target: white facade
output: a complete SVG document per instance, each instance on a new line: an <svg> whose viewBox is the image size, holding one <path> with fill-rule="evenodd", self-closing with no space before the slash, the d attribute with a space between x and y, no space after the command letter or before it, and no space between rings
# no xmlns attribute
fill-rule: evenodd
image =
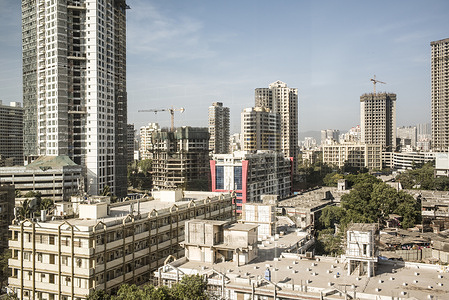
<svg viewBox="0 0 449 300"><path fill-rule="evenodd" d="M153 158L152 153L153 147L152 140L152 136L154 132L159 132L160 128L158 124L156 123L150 123L146 126L142 126L140 129L140 150L139 148L140 155L140 159L144 160L147 159L151 159Z"/></svg>
<svg viewBox="0 0 449 300"><path fill-rule="evenodd" d="M449 88L449 66L447 62L447 58L449 55L449 38L437 41L430 42L431 50L431 113L433 148L436 151L446 151L449 146L449 133L448 129L449 117L447 113L447 107L449 104L449 93L447 92Z"/></svg>
<svg viewBox="0 0 449 300"><path fill-rule="evenodd" d="M126 1L100 0L91 1L77 0L59 1L55 0L39 1L23 0L22 5L23 35L23 68L25 123L25 155L67 155L76 163L85 167L86 183L91 194L99 194L107 184L117 196L126 195L126 10ZM37 67L33 67L33 60Z"/></svg>
<svg viewBox="0 0 449 300"><path fill-rule="evenodd" d="M286 157L292 157L293 159L294 171L296 174L297 170L298 141L298 88L289 88L285 82L277 81L270 84L268 88L257 88L255 91L255 107L265 107L270 108L273 113L279 113L280 117L280 124L281 128L280 132L281 142L281 150Z"/></svg>
<svg viewBox="0 0 449 300"><path fill-rule="evenodd" d="M281 138L280 135L280 119L278 113L273 113L269 108L261 107L256 107L254 108L245 108L241 113L241 143L243 151L271 150L276 151L280 151Z"/></svg>
<svg viewBox="0 0 449 300"><path fill-rule="evenodd" d="M342 167L346 164L353 167L362 168L375 169L379 170L382 169L382 145L372 145L353 143L349 143L335 144L337 143L329 145L322 145L323 162L329 164L339 167Z"/></svg>

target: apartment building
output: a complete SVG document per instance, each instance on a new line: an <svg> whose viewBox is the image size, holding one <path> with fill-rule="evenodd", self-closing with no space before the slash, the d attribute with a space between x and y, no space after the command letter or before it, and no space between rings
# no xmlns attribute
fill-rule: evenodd
<svg viewBox="0 0 449 300"><path fill-rule="evenodd" d="M433 146L432 147L434 151L446 151L449 146L449 117L447 113L447 108L449 104L449 95L448 91L449 87L449 66L447 62L449 55L449 38L430 42L431 50L431 117Z"/></svg>
<svg viewBox="0 0 449 300"><path fill-rule="evenodd" d="M9 165L23 165L23 109L19 102L10 102L10 105L3 105L0 99L0 154L1 158L6 160Z"/></svg>
<svg viewBox="0 0 449 300"><path fill-rule="evenodd" d="M382 169L382 145L373 145L354 143L345 143L339 144L333 143L335 144L323 145L322 144L323 162L338 167L342 167L346 165L357 168L367 168L371 170L375 169L378 170Z"/></svg>
<svg viewBox="0 0 449 300"><path fill-rule="evenodd" d="M194 127L185 126L177 128L172 132L165 129L153 133L152 138L153 152L152 150L153 160L152 168L153 176L153 185L155 189L163 189L169 187L184 187L189 190L209 190L209 135L208 128Z"/></svg>
<svg viewBox="0 0 449 300"><path fill-rule="evenodd" d="M347 274L350 275L356 271L358 276L367 275L367 277L371 277L375 276L375 270L378 259L378 253L376 243L377 224L359 223L353 223L348 229L346 233L346 259L348 262Z"/></svg>
<svg viewBox="0 0 449 300"><path fill-rule="evenodd" d="M184 230L186 221L192 219L201 219L231 221L235 218L231 194L184 192L184 198L167 199L163 196L156 200L141 199L108 205L104 202L87 201L79 204L79 217L60 220L50 220L48 216L38 221L26 220L17 221L9 227L13 237L8 244L12 252L12 257L9 262L12 274L8 281L10 290L16 293L20 299L85 299L96 290L102 289L108 292L115 293L123 283L140 284L147 283L153 271L162 265L169 254L178 257L184 256L184 250L178 244L184 240Z"/></svg>
<svg viewBox="0 0 449 300"><path fill-rule="evenodd" d="M404 152L406 153L400 152L383 152L382 155L383 166L387 168L396 169L401 170L412 169L418 165L437 160L438 153L434 152Z"/></svg>
<svg viewBox="0 0 449 300"><path fill-rule="evenodd" d="M270 84L268 88L255 88L255 107L267 107L274 113L278 113L280 116L280 126L281 150L287 158L293 158L294 172L297 173L298 137L298 88L289 88L285 82L277 81Z"/></svg>
<svg viewBox="0 0 449 300"><path fill-rule="evenodd" d="M42 156L33 162L25 166L9 167L0 167L0 183L14 185L16 190L24 194L31 191L41 193L43 198L50 198L55 201L68 201L72 195L79 192L79 186L82 176L82 167L76 164L67 156Z"/></svg>
<svg viewBox="0 0 449 300"><path fill-rule="evenodd" d="M381 145L383 150L386 151L391 152L396 150L396 94L390 93L370 93L364 94L360 97L361 137L361 144Z"/></svg>
<svg viewBox="0 0 449 300"><path fill-rule="evenodd" d="M208 116L209 124L209 135L210 133L209 147L210 151L214 154L220 154L229 153L230 129L230 112L229 107L224 107L222 102L214 102L209 108L209 118Z"/></svg>
<svg viewBox="0 0 449 300"><path fill-rule="evenodd" d="M139 150L141 159L143 160L148 159L152 159L153 157L153 142L152 137L154 132L159 132L160 130L158 123L150 123L146 126L142 126L140 129L140 145Z"/></svg>
<svg viewBox="0 0 449 300"><path fill-rule="evenodd" d="M101 193L105 186L109 186L112 193L120 197L126 196L127 188L126 143L127 133L126 50L126 11L128 7L125 0L86 0L48 1L22 0L23 95L24 115L24 156L58 156L65 155L83 167L86 188L93 194Z"/></svg>
<svg viewBox="0 0 449 300"><path fill-rule="evenodd" d="M237 209L238 214L242 212L242 203L257 202L261 202L261 195L268 194L273 195L277 195L281 198L285 198L291 194L292 173L292 163L290 159L284 157L282 153L278 152L264 151L259 151L255 153L250 153L243 151L237 151L230 154L215 154L210 162L210 171L212 175L212 192L235 192Z"/></svg>
<svg viewBox="0 0 449 300"><path fill-rule="evenodd" d="M265 150L280 151L281 140L280 131L280 119L278 113L273 113L269 108L261 107L256 107L254 108L245 108L241 114L241 143L243 151L250 151Z"/></svg>

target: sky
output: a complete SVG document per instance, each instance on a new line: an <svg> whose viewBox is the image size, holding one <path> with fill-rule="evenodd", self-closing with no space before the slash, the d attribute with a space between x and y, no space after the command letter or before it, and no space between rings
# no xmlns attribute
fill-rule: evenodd
<svg viewBox="0 0 449 300"><path fill-rule="evenodd" d="M449 37L449 0L428 0L362 1L240 0L215 1L207 0L126 0L131 9L127 10L127 67L128 123L134 124L136 129L151 122L158 122L162 127L171 125L168 112L150 113L137 112L142 109L185 108L184 113L175 112L175 126L208 126L208 106L217 101L231 109L231 133L240 132L240 113L245 108L254 106L254 89L265 87L280 79L290 87L299 88L299 132L326 129L337 129L344 131L360 123L360 95L374 91L370 79L374 76L387 84L377 84L377 91L397 93L396 113L398 127L430 122L430 42ZM0 99L5 103L22 100L21 57L21 9L19 0L0 0Z"/></svg>

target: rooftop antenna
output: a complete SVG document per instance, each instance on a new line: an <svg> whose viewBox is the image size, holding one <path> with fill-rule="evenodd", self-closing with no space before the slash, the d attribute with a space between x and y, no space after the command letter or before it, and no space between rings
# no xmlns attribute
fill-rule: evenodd
<svg viewBox="0 0 449 300"><path fill-rule="evenodd" d="M374 92L375 95L376 93L376 83L380 83L385 84L387 83L377 80L376 79L376 75L374 75L374 78L372 78L369 80L373 82Z"/></svg>

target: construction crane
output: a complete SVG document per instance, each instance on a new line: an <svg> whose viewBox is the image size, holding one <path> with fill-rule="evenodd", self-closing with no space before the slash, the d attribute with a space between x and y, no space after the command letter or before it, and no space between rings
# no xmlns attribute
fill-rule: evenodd
<svg viewBox="0 0 449 300"><path fill-rule="evenodd" d="M170 113L171 117L171 130L173 133L174 129L174 115L175 111L180 111L182 114L185 110L186 109L182 108L177 109L172 106L171 108L161 109L154 109L142 110L138 110L138 112L152 112L156 113L160 112L167 111Z"/></svg>
<svg viewBox="0 0 449 300"><path fill-rule="evenodd" d="M377 80L376 79L376 75L374 75L374 78L372 78L369 80L373 82L374 90L374 94L376 94L376 83L380 83L385 84L387 83Z"/></svg>

